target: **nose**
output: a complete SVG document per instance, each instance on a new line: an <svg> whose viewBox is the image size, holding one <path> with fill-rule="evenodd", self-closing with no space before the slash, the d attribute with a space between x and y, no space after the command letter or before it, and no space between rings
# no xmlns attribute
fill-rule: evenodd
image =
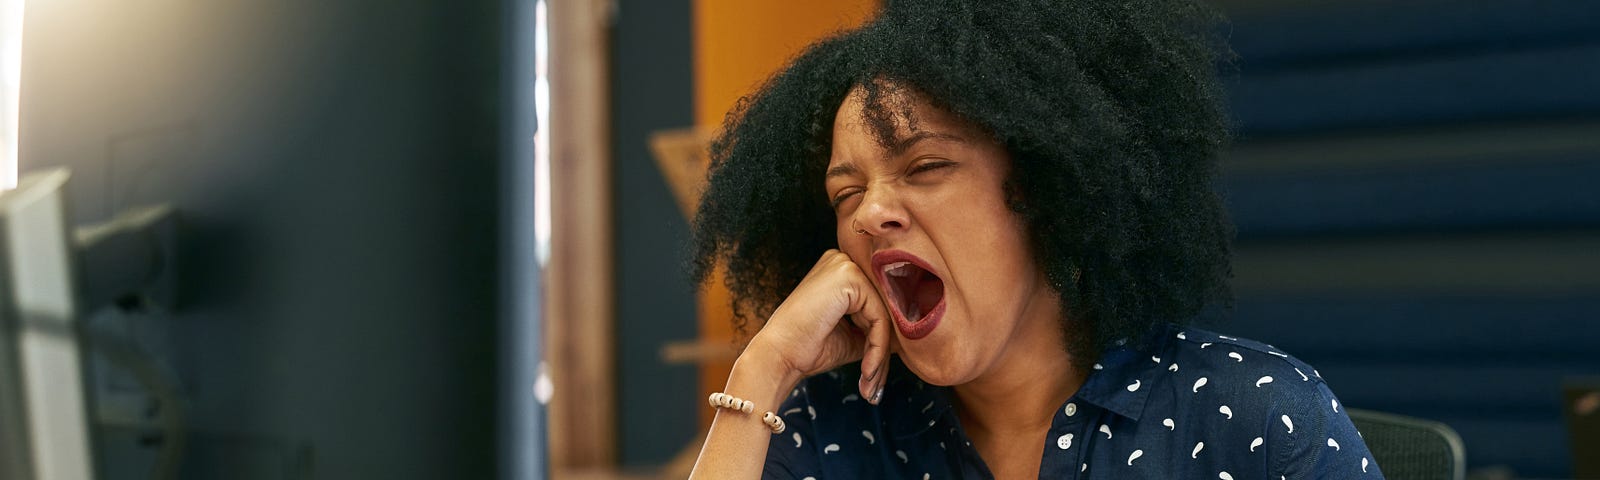
<svg viewBox="0 0 1600 480"><path fill-rule="evenodd" d="M856 210L855 219L859 228L874 236L883 237L896 234L904 231L910 227L910 218L893 187L886 187L871 188L863 193L862 203Z"/></svg>

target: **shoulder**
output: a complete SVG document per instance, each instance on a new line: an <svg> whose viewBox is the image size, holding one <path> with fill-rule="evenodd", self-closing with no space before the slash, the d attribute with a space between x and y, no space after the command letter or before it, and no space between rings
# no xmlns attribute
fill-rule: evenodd
<svg viewBox="0 0 1600 480"><path fill-rule="evenodd" d="M1244 415L1246 411L1266 416L1255 420L1274 423L1321 423L1345 417L1341 406L1317 370L1305 362L1269 344L1195 328L1186 327L1171 329L1171 341L1164 350L1183 380L1173 387L1185 393L1201 395Z"/></svg>
<svg viewBox="0 0 1600 480"><path fill-rule="evenodd" d="M1192 327L1171 327L1168 332L1170 336L1165 347L1160 350L1171 359L1169 369L1176 371L1187 370L1187 378L1205 379L1205 386L1236 391L1254 391L1270 386L1275 387L1258 393L1274 392L1279 395L1307 395L1316 394L1326 387L1320 373L1309 364L1271 345L1249 339L1230 336Z"/></svg>
<svg viewBox="0 0 1600 480"><path fill-rule="evenodd" d="M1198 412L1212 434L1233 437L1228 441L1248 442L1252 451L1260 446L1273 453L1269 468L1271 476L1305 474L1320 478L1327 473L1378 474L1370 462L1370 455L1341 405L1320 374L1309 364L1269 344L1189 327L1173 327L1162 353L1171 356L1178 372L1187 372L1174 388L1189 398L1215 411Z"/></svg>

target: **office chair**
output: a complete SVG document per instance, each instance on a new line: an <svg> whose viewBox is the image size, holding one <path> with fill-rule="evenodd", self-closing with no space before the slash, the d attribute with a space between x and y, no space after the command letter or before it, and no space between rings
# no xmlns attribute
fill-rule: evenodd
<svg viewBox="0 0 1600 480"><path fill-rule="evenodd" d="M1394 479L1461 480L1465 479L1465 455L1463 442L1454 430L1442 423L1399 415L1348 408L1347 412L1386 477Z"/></svg>

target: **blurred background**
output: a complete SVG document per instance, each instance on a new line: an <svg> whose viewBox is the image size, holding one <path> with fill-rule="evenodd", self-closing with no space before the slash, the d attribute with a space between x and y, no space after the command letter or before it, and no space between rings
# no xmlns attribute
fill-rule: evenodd
<svg viewBox="0 0 1600 480"><path fill-rule="evenodd" d="M297 0L270 2L187 0L4 0L0 2L0 183L36 188L29 176L61 167L72 174L57 191L82 253L86 231L145 205L176 211L175 232L153 240L160 266L108 302L78 298L77 312L51 320L81 331L84 367L39 370L23 360L36 338L62 338L19 300L35 279L13 268L40 252L19 247L16 227L0 222L6 264L0 288L0 478L83 478L37 476L41 448L26 394L45 372L83 389L82 409L91 425L85 463L100 478L682 478L693 461L711 414L704 395L721 389L734 355L727 294L717 283L700 291L683 274L688 215L706 168L704 146L731 106L811 41L870 19L875 1L625 0ZM1471 478L1573 478L1600 454L1596 425L1600 383L1600 3L1578 0L1218 0L1237 59L1223 78L1237 132L1220 182L1238 229L1234 313L1206 328L1271 343L1315 365L1347 406L1443 422L1461 435ZM81 253L66 263L88 280L121 263ZM16 217L9 194L0 198L0 221Z"/></svg>
<svg viewBox="0 0 1600 480"><path fill-rule="evenodd" d="M1236 125L1237 143L1224 162L1223 188L1238 228L1235 284L1238 300L1233 318L1206 327L1275 344L1318 368L1347 406L1441 421L1459 432L1469 468L1479 478L1563 478L1575 476L1563 390L1600 373L1600 164L1600 3L1579 1L1284 1L1221 0L1237 61L1224 80ZM679 271L686 232L674 164L695 161L689 146L715 128L738 96L748 92L807 42L870 17L870 2L620 1L610 23L610 113L615 239L615 437L608 442L619 465L645 467L669 461L692 446L708 415L702 396L721 387L728 357L716 355L729 341L725 300L717 287L697 298ZM1586 443L1586 453L1600 457L1600 444Z"/></svg>

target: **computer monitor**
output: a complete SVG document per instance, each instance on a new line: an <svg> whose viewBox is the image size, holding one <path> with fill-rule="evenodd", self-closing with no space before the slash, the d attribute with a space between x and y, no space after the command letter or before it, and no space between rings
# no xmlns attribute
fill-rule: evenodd
<svg viewBox="0 0 1600 480"><path fill-rule="evenodd" d="M62 190L70 174L60 169L26 177L14 189L0 193L0 473L6 479L95 479L90 439L90 420L82 366L83 354L77 331L80 303L78 273L71 234L66 222L67 207Z"/></svg>
<svg viewBox="0 0 1600 480"><path fill-rule="evenodd" d="M69 227L103 221L138 205L169 204L179 216L172 304L81 312L82 328L122 339L146 354L176 390L176 403L164 406L116 362L87 354L93 460L101 479L148 478L176 442L183 446L175 470L182 478L530 478L541 473L540 407L533 395L539 341L537 324L538 266L528 233L532 228L532 118L531 37L533 1L313 0L261 1L167 0L53 0L27 3L22 42L19 166L23 174L60 166L73 172L64 190ZM182 408L182 440L165 435L155 421L165 407Z"/></svg>

